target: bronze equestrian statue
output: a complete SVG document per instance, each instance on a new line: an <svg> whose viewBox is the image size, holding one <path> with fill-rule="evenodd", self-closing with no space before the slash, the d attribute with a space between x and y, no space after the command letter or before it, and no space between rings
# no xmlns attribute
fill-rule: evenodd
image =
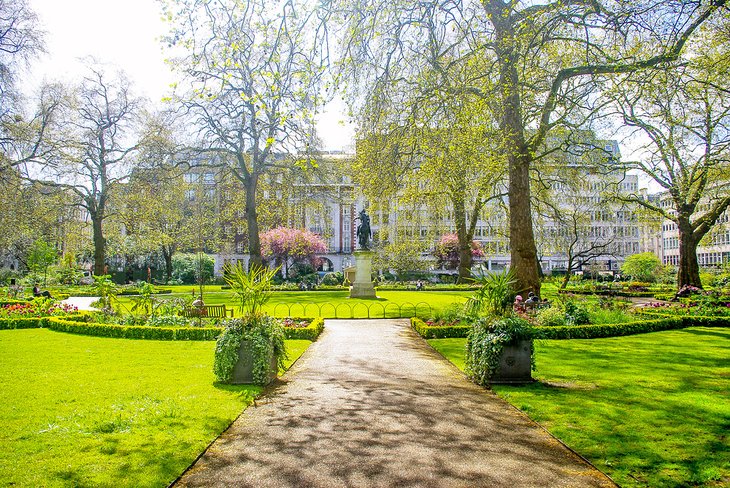
<svg viewBox="0 0 730 488"><path fill-rule="evenodd" d="M370 219L364 209L360 211L359 216L355 218L361 222L357 227L356 233L358 238L359 248L362 250L369 250L369 242L372 237L372 234L370 224Z"/></svg>

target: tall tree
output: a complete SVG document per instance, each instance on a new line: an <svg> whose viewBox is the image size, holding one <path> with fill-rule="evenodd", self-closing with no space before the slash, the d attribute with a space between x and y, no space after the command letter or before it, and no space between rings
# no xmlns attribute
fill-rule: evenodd
<svg viewBox="0 0 730 488"><path fill-rule="evenodd" d="M470 94L454 97L449 89L458 85L470 70L468 66L448 77L428 69L423 70L419 79L398 91L376 89L371 93L362 118L361 137L354 167L356 180L373 201L387 200L386 210L408 214L408 207L428 207L439 222L421 223L432 227L439 224L445 229L430 228L428 234L433 239L446 229L458 237L458 270L460 283L471 280L472 244L476 227L487 202L503 196L503 159L498 152L500 138L491 109L483 100ZM398 239L399 232L389 232L389 238Z"/></svg>
<svg viewBox="0 0 730 488"><path fill-rule="evenodd" d="M693 44L691 51L671 70L623 77L614 84L611 92L622 121L633 133L638 147L638 160L629 165L646 174L664 190L665 194L661 202L656 203L636 195L626 198L661 216L675 225L679 235L679 260L677 284L680 289L684 284L702 288L697 257L697 247L730 205L730 92L726 81L730 75L730 34L727 30L727 17L724 24L708 25L703 34Z"/></svg>
<svg viewBox="0 0 730 488"><path fill-rule="evenodd" d="M40 28L36 13L29 6L27 0L0 0L0 117L4 118L7 113L14 110L19 99L16 85L18 72L26 67L33 58L44 51L44 33Z"/></svg>
<svg viewBox="0 0 730 488"><path fill-rule="evenodd" d="M699 26L725 5L725 1L640 0L635 2L569 1L540 3L501 0L401 2L389 0L332 1L338 8L343 27L345 62L355 84L381 83L393 89L399 80L420 72L424 62L446 73L455 60L473 63L481 69L471 85L453 93L467 92L476 94L494 105L503 141L502 151L507 159L511 262L520 291L541 289L532 218L530 170L541 158L541 150L553 130L579 128L596 110L595 83L599 78L659 66L676 59Z"/></svg>
<svg viewBox="0 0 730 488"><path fill-rule="evenodd" d="M78 197L78 205L87 213L92 225L94 272L97 276L104 274L106 254L106 239L104 233L104 224L109 215L110 198L117 188L130 174L132 164L131 155L138 149L138 138L136 133L140 100L132 95L127 79L121 73L114 77L108 75L99 67L92 66L84 80L69 94L64 107L64 140L54 157L39 162L44 184L65 189ZM34 177L37 173L31 170L30 177Z"/></svg>
<svg viewBox="0 0 730 488"><path fill-rule="evenodd" d="M36 112L29 116L24 113L22 97L17 85L18 77L34 58L44 51L44 33L40 28L38 18L26 0L0 0L0 165L18 166L35 158L47 153L47 132L52 125L54 114L60 103L60 93L57 85L44 85L37 97L38 101Z"/></svg>
<svg viewBox="0 0 730 488"><path fill-rule="evenodd" d="M317 145L313 118L321 104L322 79L327 60L324 37L327 33L309 2L291 0L272 2L260 0L241 2L230 0L173 0L165 3L165 11L171 23L171 30L165 41L183 53L172 61L187 89L175 93L171 99L183 106L189 116L200 140L199 151L216 155L220 164L226 165L243 186L246 199L245 212L250 264L262 264L257 201L257 190L262 176L279 166L296 164L307 165L307 158L298 158Z"/></svg>

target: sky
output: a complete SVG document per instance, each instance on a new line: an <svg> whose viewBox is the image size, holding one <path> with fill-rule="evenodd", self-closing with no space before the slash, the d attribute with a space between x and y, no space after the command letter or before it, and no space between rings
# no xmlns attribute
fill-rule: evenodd
<svg viewBox="0 0 730 488"><path fill-rule="evenodd" d="M74 82L80 80L84 73L83 59L93 56L98 62L111 65L124 70L131 81L135 92L157 103L170 91L169 86L175 79L164 62L165 55L159 38L166 33L166 26L162 19L157 0L29 0L30 7L38 14L42 29L46 31L46 46L48 53L34 61L23 88L29 96L44 80ZM337 100L326 107L318 119L318 131L326 150L353 150L353 127L347 124L343 102Z"/></svg>

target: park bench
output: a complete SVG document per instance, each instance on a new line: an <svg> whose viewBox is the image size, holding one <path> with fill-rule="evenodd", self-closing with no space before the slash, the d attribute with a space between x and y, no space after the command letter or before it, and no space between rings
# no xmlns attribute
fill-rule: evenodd
<svg viewBox="0 0 730 488"><path fill-rule="evenodd" d="M204 305L202 306L186 306L179 315L186 317L203 318L222 318L233 317L233 308L229 309L224 305Z"/></svg>

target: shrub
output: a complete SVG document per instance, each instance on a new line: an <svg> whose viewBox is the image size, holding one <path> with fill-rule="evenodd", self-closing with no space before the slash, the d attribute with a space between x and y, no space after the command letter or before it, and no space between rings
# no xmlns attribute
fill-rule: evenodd
<svg viewBox="0 0 730 488"><path fill-rule="evenodd" d="M566 322L565 313L564 311L557 307L550 307L539 310L535 318L536 321L539 326L547 327L564 326Z"/></svg>
<svg viewBox="0 0 730 488"><path fill-rule="evenodd" d="M176 283L189 284L194 284L199 282L201 278L201 269L203 281L210 279L214 273L214 260L211 256L203 254L187 254L181 253L174 255L172 260L173 268L172 278Z"/></svg>
<svg viewBox="0 0 730 488"><path fill-rule="evenodd" d="M584 306L576 304L575 302L568 300L565 304L565 319L567 324L572 325L581 325L590 323L590 316L588 310Z"/></svg>
<svg viewBox="0 0 730 488"><path fill-rule="evenodd" d="M498 369L501 354L505 345L511 345L523 340L532 340L534 333L532 326L526 320L516 317L510 317L492 321L485 319L478 320L473 326L467 338L466 355L466 372L473 381L483 386L487 386Z"/></svg>
<svg viewBox="0 0 730 488"><path fill-rule="evenodd" d="M44 326L47 319L40 317L14 317L10 318L0 318L0 330L17 329L40 328Z"/></svg>
<svg viewBox="0 0 730 488"><path fill-rule="evenodd" d="M464 306L454 303L440 309L437 309L432 318L433 322L449 324L454 324L461 321L464 317Z"/></svg>
<svg viewBox="0 0 730 488"><path fill-rule="evenodd" d="M60 318L52 317L47 319L47 327L52 330L92 336L137 339L170 340L214 340L221 333L222 329L218 327L163 327L131 326L85 322L88 318Z"/></svg>
<svg viewBox="0 0 730 488"><path fill-rule="evenodd" d="M183 327L191 325L189 320L185 317L180 316L176 315L160 315L151 317L147 320L145 325L152 327Z"/></svg>
<svg viewBox="0 0 730 488"><path fill-rule="evenodd" d="M435 325L430 325L417 317L413 317L411 320L411 325L417 333L426 339L443 338L465 338L471 329L471 325L464 325L460 324L456 325L443 325L439 326Z"/></svg>
<svg viewBox="0 0 730 488"><path fill-rule="evenodd" d="M340 272L335 273L331 272L325 275L322 279L321 285L336 286L341 285L344 280L344 275Z"/></svg>
<svg viewBox="0 0 730 488"><path fill-rule="evenodd" d="M612 337L636 334L681 328L686 327L681 318L667 318L663 319L639 321L621 324L607 324L574 326L542 327L537 327L536 330L537 337L543 339L586 339Z"/></svg>
<svg viewBox="0 0 730 488"><path fill-rule="evenodd" d="M271 372L271 358L275 355L278 359L278 367L283 368L286 353L284 344L285 334L284 329L280 322L264 315L250 315L243 319L234 319L227 322L223 331L218 338L216 346L214 364L214 372L218 380L228 384L232 379L234 368L238 360L238 352L242 342L247 341L251 344L253 355L253 369L252 374L255 384L266 385Z"/></svg>
<svg viewBox="0 0 730 488"><path fill-rule="evenodd" d="M480 286L468 300L465 306L465 310L472 316L478 316L482 314L489 315L503 316L510 310L515 297L515 293L513 287L516 282L514 272L510 269L500 273L496 272L487 272L475 277L475 282Z"/></svg>

